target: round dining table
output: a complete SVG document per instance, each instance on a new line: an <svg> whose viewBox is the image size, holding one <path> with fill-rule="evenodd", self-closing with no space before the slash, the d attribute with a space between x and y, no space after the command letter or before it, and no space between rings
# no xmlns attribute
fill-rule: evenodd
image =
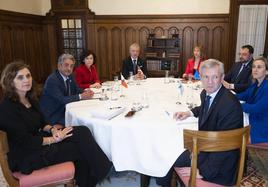
<svg viewBox="0 0 268 187"><path fill-rule="evenodd" d="M95 94L92 99L75 102L67 104L65 116L66 126L72 125L74 126L83 125L88 127L91 131L96 141L107 156L113 163L116 171L132 170L150 176L161 177L166 175L166 174L180 154L184 151L183 136L183 129L187 129L198 130L197 118L191 117L182 121L173 119L174 112L179 111L185 111L200 104L200 94L202 87L200 82L190 83L182 83L179 79L171 78L167 81L166 78L148 78L147 80L129 82L127 88L123 87L119 81L115 82L108 82L104 83L101 89L94 89ZM135 110L134 115L126 117L131 110ZM99 99L104 97L103 93L107 95L107 99Z"/></svg>

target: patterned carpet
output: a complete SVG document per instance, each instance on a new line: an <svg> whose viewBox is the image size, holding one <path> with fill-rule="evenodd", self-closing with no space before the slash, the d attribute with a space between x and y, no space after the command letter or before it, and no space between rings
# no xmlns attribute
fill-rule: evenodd
<svg viewBox="0 0 268 187"><path fill-rule="evenodd" d="M244 177L243 178L241 182L241 187L268 187L268 181L265 182L265 181L258 171L254 165L253 161L249 159L248 162L247 170Z"/></svg>

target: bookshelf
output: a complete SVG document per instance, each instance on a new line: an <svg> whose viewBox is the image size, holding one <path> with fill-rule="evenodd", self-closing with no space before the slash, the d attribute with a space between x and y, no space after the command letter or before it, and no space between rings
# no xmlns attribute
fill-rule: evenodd
<svg viewBox="0 0 268 187"><path fill-rule="evenodd" d="M170 75L179 76L180 72L179 73L180 59L180 54L179 39L178 34L173 34L171 38L163 37L165 36L158 38L154 37L154 34L150 34L147 40L147 45L145 51L145 57L149 76L153 77L164 76L165 74L165 70L169 70L170 71Z"/></svg>

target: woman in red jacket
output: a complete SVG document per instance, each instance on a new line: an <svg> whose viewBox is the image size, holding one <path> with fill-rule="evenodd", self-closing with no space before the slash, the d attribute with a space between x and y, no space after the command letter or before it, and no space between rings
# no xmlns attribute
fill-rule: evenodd
<svg viewBox="0 0 268 187"><path fill-rule="evenodd" d="M185 72L183 75L183 78L193 78L198 79L199 75L199 69L201 62L205 60L204 57L202 49L203 48L199 46L195 46L193 50L193 57L189 59L188 59Z"/></svg>
<svg viewBox="0 0 268 187"><path fill-rule="evenodd" d="M98 74L96 68L95 64L96 62L96 56L92 51L88 50L83 52L80 58L81 59L81 63L75 70L75 76L78 86L83 89L90 88L100 88L101 86Z"/></svg>

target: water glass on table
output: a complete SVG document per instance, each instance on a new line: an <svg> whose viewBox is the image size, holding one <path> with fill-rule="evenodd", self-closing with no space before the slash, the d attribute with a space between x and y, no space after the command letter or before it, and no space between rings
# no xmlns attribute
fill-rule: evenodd
<svg viewBox="0 0 268 187"><path fill-rule="evenodd" d="M164 82L165 84L169 83L169 71L167 70L165 70L165 75Z"/></svg>
<svg viewBox="0 0 268 187"><path fill-rule="evenodd" d="M143 109L144 108L148 108L149 106L149 97L147 92L143 92L141 100L142 104Z"/></svg>
<svg viewBox="0 0 268 187"><path fill-rule="evenodd" d="M139 98L135 98L133 101L131 110L136 111L140 111L142 108L141 102Z"/></svg>
<svg viewBox="0 0 268 187"><path fill-rule="evenodd" d="M103 101L108 100L109 99L107 95L107 91L104 87L103 89L102 87L100 100Z"/></svg>
<svg viewBox="0 0 268 187"><path fill-rule="evenodd" d="M178 98L178 102L177 100L176 104L181 105L182 103L184 91L183 85L181 81L179 79L177 82L176 88L177 86Z"/></svg>
<svg viewBox="0 0 268 187"><path fill-rule="evenodd" d="M130 71L129 74L129 79L128 83L131 84L133 84L134 80L134 76L132 71Z"/></svg>
<svg viewBox="0 0 268 187"><path fill-rule="evenodd" d="M112 89L111 92L111 100L114 101L118 100L119 96L119 94L120 90L118 89L119 87L120 86L115 84Z"/></svg>

